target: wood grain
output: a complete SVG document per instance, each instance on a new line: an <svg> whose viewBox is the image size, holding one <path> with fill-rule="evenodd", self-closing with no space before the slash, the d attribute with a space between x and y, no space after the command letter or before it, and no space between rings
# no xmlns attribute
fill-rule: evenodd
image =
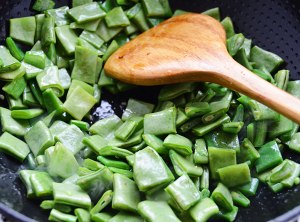
<svg viewBox="0 0 300 222"><path fill-rule="evenodd" d="M264 104L300 124L300 101L296 98L283 91L254 74L233 60L227 51L225 43L226 37L225 31L220 23L214 19L206 15L189 13L184 15L174 17L147 31L142 34L122 47L108 59L105 65L105 69L106 73L122 81L138 85L158 85L182 82L201 81L214 82L242 93Z"/></svg>

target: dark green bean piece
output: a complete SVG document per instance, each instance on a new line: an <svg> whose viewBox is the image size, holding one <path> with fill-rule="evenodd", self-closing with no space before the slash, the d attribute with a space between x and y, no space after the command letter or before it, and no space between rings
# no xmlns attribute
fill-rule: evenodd
<svg viewBox="0 0 300 222"><path fill-rule="evenodd" d="M228 188L221 183L218 183L217 187L216 187L211 196L211 198L215 201L218 206L226 211L232 211L234 206L233 207L233 202L232 197Z"/></svg>
<svg viewBox="0 0 300 222"><path fill-rule="evenodd" d="M283 59L273 53L267 51L262 49L257 46L254 46L251 50L250 57L250 61L251 61L255 62L256 66L260 67L265 66L266 69L271 73L272 73L277 70L280 65L284 63Z"/></svg>
<svg viewBox="0 0 300 222"><path fill-rule="evenodd" d="M233 199L234 204L244 207L249 207L250 203L250 200L245 196L244 195L244 194L239 191L231 191L231 195Z"/></svg>

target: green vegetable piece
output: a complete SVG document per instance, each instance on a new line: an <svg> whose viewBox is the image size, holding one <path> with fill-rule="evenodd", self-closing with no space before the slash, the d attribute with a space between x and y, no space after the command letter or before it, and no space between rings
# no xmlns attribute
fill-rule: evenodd
<svg viewBox="0 0 300 222"><path fill-rule="evenodd" d="M18 41L20 41L26 44L32 45L34 44L34 40L36 28L36 23L34 15L29 17L26 17L10 19L10 37Z"/></svg>
<svg viewBox="0 0 300 222"><path fill-rule="evenodd" d="M46 50L46 54L48 59L54 64L57 64L57 57L55 45L56 44L52 43L44 50Z"/></svg>
<svg viewBox="0 0 300 222"><path fill-rule="evenodd" d="M113 185L114 189L114 193L112 201L112 207L113 209L129 211L136 212L137 210L138 203L140 202L140 196L139 191L134 181L120 174L114 174Z"/></svg>
<svg viewBox="0 0 300 222"><path fill-rule="evenodd" d="M53 190L52 185L53 181L49 174L45 172L39 172L35 173L30 176L30 180L32 187L33 190L36 197L48 197L52 196Z"/></svg>
<svg viewBox="0 0 300 222"><path fill-rule="evenodd" d="M189 212L192 218L196 221L206 221L213 216L219 212L219 209L215 202L211 199L207 197L198 202L198 203L189 210Z"/></svg>
<svg viewBox="0 0 300 222"><path fill-rule="evenodd" d="M204 198L202 192L206 192L204 191L206 190L210 191L208 190L209 188L209 173L210 175L208 167L203 167L203 173L201 177L200 184L200 188L202 189L201 193L201 197L202 199ZM210 196L210 192L207 196L208 197Z"/></svg>
<svg viewBox="0 0 300 222"><path fill-rule="evenodd" d="M6 40L6 44L12 56L18 60L18 61L22 61L24 57L24 53L23 52L14 41L11 37L7 37Z"/></svg>
<svg viewBox="0 0 300 222"><path fill-rule="evenodd" d="M65 25L63 26L55 27L55 29L56 35L65 51L68 54L66 55L70 55L74 54L77 41L78 37L75 32L72 29L71 30L69 25Z"/></svg>
<svg viewBox="0 0 300 222"><path fill-rule="evenodd" d="M113 116L99 120L92 125L89 130L91 134L96 134L104 138L109 138L113 137L114 133L113 131L119 127L122 123L122 122L118 116L116 115L111 115Z"/></svg>
<svg viewBox="0 0 300 222"><path fill-rule="evenodd" d="M89 123L83 121L75 120L71 120L70 124L72 124L76 126L81 130L86 132L87 131L88 131L90 126Z"/></svg>
<svg viewBox="0 0 300 222"><path fill-rule="evenodd" d="M266 70L262 71L261 69L263 68L259 69L252 69L252 72L262 78L266 80L267 81L272 82L270 83L275 83L275 81L270 73Z"/></svg>
<svg viewBox="0 0 300 222"><path fill-rule="evenodd" d="M104 213L98 213L91 215L91 217L92 221L97 222L109 222L112 217L112 215L108 213L102 212Z"/></svg>
<svg viewBox="0 0 300 222"><path fill-rule="evenodd" d="M3 152L4 152L14 157L21 162L25 161L24 160L30 152L28 145L21 140L7 132L4 132L0 137L0 151Z"/></svg>
<svg viewBox="0 0 300 222"><path fill-rule="evenodd" d="M26 106L30 106L35 107L41 105L36 100L33 95L29 87L30 86L26 86L25 90L24 90L22 98L23 100L24 105Z"/></svg>
<svg viewBox="0 0 300 222"><path fill-rule="evenodd" d="M232 92L230 91L228 91L221 100L213 102L210 103L211 111L202 116L202 122L206 124L211 123L215 121L224 115L229 109L232 98Z"/></svg>
<svg viewBox="0 0 300 222"><path fill-rule="evenodd" d="M245 184L251 181L250 169L247 163L244 163L240 164L232 165L221 168L218 169L217 172L219 175L220 181L225 185L228 187L234 187L236 186Z"/></svg>
<svg viewBox="0 0 300 222"><path fill-rule="evenodd" d="M44 210L49 210L53 209L55 204L53 200L45 200L41 202L40 207Z"/></svg>
<svg viewBox="0 0 300 222"><path fill-rule="evenodd" d="M197 139L195 142L194 160L194 162L197 164L207 164L208 162L208 153L206 145L205 140L201 139Z"/></svg>
<svg viewBox="0 0 300 222"><path fill-rule="evenodd" d="M85 40L91 44L98 49L103 45L104 41L105 40L103 40L97 35L93 32L87 31L85 30L81 33L80 38L81 38Z"/></svg>
<svg viewBox="0 0 300 222"><path fill-rule="evenodd" d="M88 209L91 207L91 200L87 193L86 193L77 185L69 183L70 184L60 183L55 183L54 181L53 186L53 195L55 203L65 204L67 205Z"/></svg>
<svg viewBox="0 0 300 222"><path fill-rule="evenodd" d="M253 144L255 147L259 147L263 145L265 143L268 129L268 121L264 120L260 121L256 121L254 124L254 133Z"/></svg>
<svg viewBox="0 0 300 222"><path fill-rule="evenodd" d="M41 30L42 34L41 35L41 43L43 47L49 46L56 43L56 38L55 31L54 26L55 28L55 18L51 15L47 13L46 12L45 16Z"/></svg>
<svg viewBox="0 0 300 222"><path fill-rule="evenodd" d="M52 209L48 218L49 221L62 221L75 222L77 221L77 217L73 215L64 213L59 211L55 209Z"/></svg>
<svg viewBox="0 0 300 222"><path fill-rule="evenodd" d="M161 187L171 182L174 178L170 170L162 159L155 150L149 147L147 147L142 150L137 152L135 155L134 165L133 168L134 178L140 191L145 192L145 191L156 190Z"/></svg>
<svg viewBox="0 0 300 222"><path fill-rule="evenodd" d="M270 182L275 183L281 182L283 180L289 177L290 176L291 176L293 169L293 165L292 163L287 161L288 162L285 162L280 170L280 171L275 172L272 174L271 174L270 178Z"/></svg>
<svg viewBox="0 0 300 222"><path fill-rule="evenodd" d="M206 102L190 102L186 104L185 108L185 112L188 117L191 117L200 116L207 113L211 111L211 109L210 105Z"/></svg>
<svg viewBox="0 0 300 222"><path fill-rule="evenodd" d="M133 153L125 149L120 148L112 146L106 146L102 148L99 151L99 155L106 156L116 156L122 158L124 158L129 155L132 155Z"/></svg>
<svg viewBox="0 0 300 222"><path fill-rule="evenodd" d="M11 113L11 117L15 119L32 119L38 116L39 116L45 112L41 109L35 108L37 109L28 109L12 110Z"/></svg>
<svg viewBox="0 0 300 222"><path fill-rule="evenodd" d="M123 10L122 7L115 7L115 8L111 10L106 14L105 19L106 23L108 27L122 27L130 25L130 22Z"/></svg>
<svg viewBox="0 0 300 222"><path fill-rule="evenodd" d="M20 170L19 175L19 176L21 180L25 186L27 191L27 196L28 198L32 198L35 197L35 196L30 179L31 175L38 173L39 173L39 171L31 170Z"/></svg>
<svg viewBox="0 0 300 222"><path fill-rule="evenodd" d="M235 56L239 49L240 49L244 42L245 38L243 34L239 33L234 35L228 39L227 39L226 43L228 51L231 56Z"/></svg>
<svg viewBox="0 0 300 222"><path fill-rule="evenodd" d="M280 115L279 120L279 121L273 124L272 124L271 128L268 132L268 136L273 139L274 138L279 137L281 135L289 132L292 131L293 127L293 121L289 119L284 116Z"/></svg>
<svg viewBox="0 0 300 222"><path fill-rule="evenodd" d="M74 79L82 81L88 83L92 84L96 83L97 79L96 80L97 72L97 57L98 57L97 53L87 48L82 47L80 46L76 46L75 51L75 62L71 77Z"/></svg>
<svg viewBox="0 0 300 222"><path fill-rule="evenodd" d="M215 179L219 178L218 177L217 170L223 167L224 167L236 164L236 151L234 150L224 149L220 148L208 147L209 165L210 170L212 178Z"/></svg>
<svg viewBox="0 0 300 222"><path fill-rule="evenodd" d="M150 103L148 103L134 99L130 98L128 101L127 106L122 116L122 120L124 121L128 119L133 116L143 116L148 113L150 113L153 111L154 107L154 105Z"/></svg>
<svg viewBox="0 0 300 222"><path fill-rule="evenodd" d="M198 177L202 175L203 171L203 169L199 166L195 166L194 162L193 164L193 160L190 155L189 157L184 157L172 150L170 150L169 155L175 171L178 176L181 176L186 173L187 174L191 177Z"/></svg>
<svg viewBox="0 0 300 222"><path fill-rule="evenodd" d="M292 150L297 151L295 152L300 152L300 133L295 133L291 138L289 142L287 143L289 148Z"/></svg>
<svg viewBox="0 0 300 222"><path fill-rule="evenodd" d="M232 21L230 17L225 17L221 22L221 23L223 26L225 30L227 39L231 37L235 34L234 27Z"/></svg>
<svg viewBox="0 0 300 222"><path fill-rule="evenodd" d="M108 167L109 170L115 174L118 173L116 174L120 174L126 176L126 177L131 179L133 178L133 174L132 171L122 169L114 167Z"/></svg>
<svg viewBox="0 0 300 222"><path fill-rule="evenodd" d="M29 122L26 120L15 120L15 119L11 117L11 111L8 109L1 107L0 108L1 121L2 131L5 132L5 131L7 132L14 135L19 136L23 136L26 134L30 127Z"/></svg>
<svg viewBox="0 0 300 222"><path fill-rule="evenodd" d="M45 155L47 163L47 170L50 175L54 177L58 176L63 178L67 178L71 176L75 173L76 173L79 166L73 154L66 148L60 143L55 143L57 144L53 147L48 148L45 152Z"/></svg>
<svg viewBox="0 0 300 222"><path fill-rule="evenodd" d="M84 159L83 164L83 166L91 170L96 171L103 168L105 166L103 165L97 161L95 161L91 159L87 158L88 159Z"/></svg>
<svg viewBox="0 0 300 222"><path fill-rule="evenodd" d="M36 23L36 27L35 40L37 45L37 43L40 44L41 37L42 31L42 27L44 23L45 15L46 14L37 14L38 15L35 15Z"/></svg>
<svg viewBox="0 0 300 222"><path fill-rule="evenodd" d="M240 152L236 154L239 161L239 162L243 163L241 162L251 161L249 162L254 163L259 157L260 159L260 155L259 153L255 148L251 142L248 138L245 138L242 143L240 148Z"/></svg>
<svg viewBox="0 0 300 222"><path fill-rule="evenodd" d="M0 71L1 75L0 76L5 75L2 73L14 71L20 68L21 64L20 62L11 55L8 49L4 46L0 46L0 57L1 61L0 66Z"/></svg>
<svg viewBox="0 0 300 222"><path fill-rule="evenodd" d="M150 28L147 22L146 16L143 11L142 7L140 3L137 3L131 8L127 11L127 15L130 20L138 27L140 31L145 31L149 29Z"/></svg>
<svg viewBox="0 0 300 222"><path fill-rule="evenodd" d="M35 156L36 156L40 155L44 153L45 149L53 145L54 145L54 141L49 129L48 128L42 121L39 121L26 133L24 137L26 142Z"/></svg>
<svg viewBox="0 0 300 222"><path fill-rule="evenodd" d="M251 178L251 181L247 184L237 187L237 189L243 193L244 195L249 196L253 196L255 195L259 184L259 180L256 178Z"/></svg>
<svg viewBox="0 0 300 222"><path fill-rule="evenodd" d="M112 188L113 184L113 180L114 174L106 167L103 168L95 172L92 172L79 178L76 183L84 190L88 193L92 200L94 202L99 200L105 191L113 189Z"/></svg>
<svg viewBox="0 0 300 222"><path fill-rule="evenodd" d="M90 85L84 82L77 80L72 80L70 87L68 91L67 98L71 95L75 88L79 87L83 89L91 95L93 96L94 94L94 88Z"/></svg>
<svg viewBox="0 0 300 222"><path fill-rule="evenodd" d="M98 3L94 2L90 2L92 3L89 3L74 7L74 8L68 10L68 14L78 23L82 23L94 20L99 19L104 17L106 13L99 7Z"/></svg>
<svg viewBox="0 0 300 222"><path fill-rule="evenodd" d="M256 170L259 174L260 173L275 166L279 164L283 161L279 148L276 142L277 141L272 141L263 145L259 150L260 158L255 162Z"/></svg>
<svg viewBox="0 0 300 222"><path fill-rule="evenodd" d="M33 3L32 9L39 12L43 12L49 9L53 9L55 5L55 2L51 0L35 0L34 5Z"/></svg>
<svg viewBox="0 0 300 222"><path fill-rule="evenodd" d="M94 207L90 210L90 214L92 215L96 214L100 212L107 206L112 202L113 195L113 191L111 190L109 190L105 192Z"/></svg>
<svg viewBox="0 0 300 222"><path fill-rule="evenodd" d="M289 79L289 70L281 70L277 72L274 77L276 84L277 87L283 90L286 90Z"/></svg>
<svg viewBox="0 0 300 222"><path fill-rule="evenodd" d="M11 81L17 78L19 78L23 76L24 74L25 76L26 71L25 67L22 65L21 64L20 68L17 69L13 71L9 71L2 73L0 73L0 80L9 81Z"/></svg>
<svg viewBox="0 0 300 222"><path fill-rule="evenodd" d="M72 152L74 154L78 153L80 150L84 148L84 144L82 142L84 135L82 131L76 126L75 125L71 125L63 129L65 130L61 132L55 136L55 140L61 142L65 148L66 148Z"/></svg>
<svg viewBox="0 0 300 222"><path fill-rule="evenodd" d="M72 7L74 8L75 7L89 3L93 2L91 1L93 0L72 0Z"/></svg>
<svg viewBox="0 0 300 222"><path fill-rule="evenodd" d="M229 133L235 134L239 133L242 128L244 124L244 122L231 122L227 123L224 123L222 126L222 130Z"/></svg>
<svg viewBox="0 0 300 222"><path fill-rule="evenodd" d="M218 214L217 216L222 219L227 221L232 222L236 219L238 211L238 207L234 206L233 205L233 209L230 211L229 212L225 211L225 212L221 210Z"/></svg>
<svg viewBox="0 0 300 222"><path fill-rule="evenodd" d="M23 102L21 98L15 99L12 97L8 95L7 94L7 99L9 108L10 110L25 109L29 107L25 104Z"/></svg>
<svg viewBox="0 0 300 222"><path fill-rule="evenodd" d="M145 11L147 17L164 17L165 15L165 10L160 0L153 0L155 1L147 0L142 0L142 4Z"/></svg>
<svg viewBox="0 0 300 222"><path fill-rule="evenodd" d="M89 22L82 23L78 24L80 23L73 22L70 24L70 28L73 29L84 29L85 31L94 32L96 31L98 26L100 23L101 19L96 19L98 20L87 21Z"/></svg>
<svg viewBox="0 0 300 222"><path fill-rule="evenodd" d="M228 188L221 183L218 183L217 187L216 187L211 196L211 197L221 209L223 209L226 211L232 211L234 206L233 207L233 202L232 197Z"/></svg>
<svg viewBox="0 0 300 222"><path fill-rule="evenodd" d="M208 15L214 18L219 21L220 21L220 11L218 7L214 8L212 8L201 13L204 14Z"/></svg>
<svg viewBox="0 0 300 222"><path fill-rule="evenodd" d="M200 200L200 193L198 189L195 186L191 179L186 175L182 175L182 176L168 186L165 190L173 199L179 206L182 210L187 210L196 203Z"/></svg>
<svg viewBox="0 0 300 222"><path fill-rule="evenodd" d="M113 38L119 33L122 31L123 27L113 27L109 28L106 23L105 20L101 20L99 25L96 31L96 34L102 39L106 42L110 41Z"/></svg>
<svg viewBox="0 0 300 222"><path fill-rule="evenodd" d="M114 40L113 40L105 52L102 58L103 58L104 61L108 61L107 60L119 47L118 43Z"/></svg>
<svg viewBox="0 0 300 222"><path fill-rule="evenodd" d="M230 121L230 117L226 114L225 115L218 119L217 121L203 125L202 124L192 129L192 132L197 136L202 136L206 134L215 129L224 123L228 122Z"/></svg>
<svg viewBox="0 0 300 222"><path fill-rule="evenodd" d="M52 88L47 88L43 93L43 99L45 103L45 106L48 112L50 113L54 111L57 111L59 113L63 113L64 109L63 108L63 104L59 98L57 96Z"/></svg>
<svg viewBox="0 0 300 222"><path fill-rule="evenodd" d="M78 218L78 222L90 222L91 217L89 211L86 210L81 208L78 208L74 210L74 212L77 218Z"/></svg>
<svg viewBox="0 0 300 222"><path fill-rule="evenodd" d="M144 120L144 130L145 134L161 135L166 134L172 133L176 133L176 108L170 108L159 112L148 114L145 115ZM155 124L159 122L160 123L159 127L157 124Z"/></svg>
<svg viewBox="0 0 300 222"><path fill-rule="evenodd" d="M251 50L250 56L250 60L255 63L257 67L261 67L263 66L271 73L272 73L278 69L278 67L284 63L284 60L277 55L274 54L258 47L259 46L254 46Z"/></svg>
<svg viewBox="0 0 300 222"><path fill-rule="evenodd" d="M22 64L24 67L26 72L25 77L28 81L28 79L32 79L38 75L39 74L43 72L43 70L27 63L23 62Z"/></svg>
<svg viewBox="0 0 300 222"><path fill-rule="evenodd" d="M280 115L276 112L264 105L254 100L250 100L249 103L250 108L254 118L256 121L261 120L271 120L278 121Z"/></svg>
<svg viewBox="0 0 300 222"><path fill-rule="evenodd" d="M51 67L46 67L43 73L40 74L36 77L37 81L38 84L41 91L44 91L49 88L52 88L55 94L59 97L60 97L64 94L64 90L60 82L59 76L58 73L58 67L56 66L49 66Z"/></svg>
<svg viewBox="0 0 300 222"><path fill-rule="evenodd" d="M27 51L24 58L24 62L25 62L40 69L44 69L46 64L46 56L44 52L42 51Z"/></svg>
<svg viewBox="0 0 300 222"><path fill-rule="evenodd" d="M244 194L239 191L231 191L231 194L233 201L234 204L244 207L249 207L250 203L250 201Z"/></svg>
<svg viewBox="0 0 300 222"><path fill-rule="evenodd" d="M122 169L127 170L131 169L130 168L128 164L122 161L117 160L113 160L106 158L102 156L98 156L97 159L99 161L103 164L108 167L113 167Z"/></svg>
<svg viewBox="0 0 300 222"><path fill-rule="evenodd" d="M55 22L56 26L61 26L68 25L70 22L69 16L68 16L67 12L69 9L69 7L68 6L64 6L59 8L47 10L47 14L48 14L54 17L55 18Z"/></svg>
<svg viewBox="0 0 300 222"><path fill-rule="evenodd" d="M110 222L144 222L144 218L143 220L140 216L132 214L132 213L123 212L119 212L119 213L112 217L109 221Z"/></svg>
<svg viewBox="0 0 300 222"><path fill-rule="evenodd" d="M108 145L108 141L102 137L98 135L94 135L92 136L83 138L82 143L91 148L94 152L98 154L102 148L107 146Z"/></svg>
<svg viewBox="0 0 300 222"><path fill-rule="evenodd" d="M147 145L154 149L154 150L160 154L167 154L168 152L168 150L165 146L164 148L163 142L160 138L152 134L143 134L143 139Z"/></svg>
<svg viewBox="0 0 300 222"><path fill-rule="evenodd" d="M3 88L2 86L2 90L15 99L18 99L22 94L26 86L26 82L24 78L22 77L15 79L9 83L7 83Z"/></svg>
<svg viewBox="0 0 300 222"><path fill-rule="evenodd" d="M140 202L138 205L138 211L147 221L152 222L165 221L180 222L180 221L173 211L171 207L165 202L161 202L145 200L145 201Z"/></svg>
<svg viewBox="0 0 300 222"><path fill-rule="evenodd" d="M205 135L205 139L208 147L215 147L229 149L233 149L238 152L240 151L240 148L238 135L234 134L227 133L220 129L217 129L210 133Z"/></svg>
<svg viewBox="0 0 300 222"><path fill-rule="evenodd" d="M191 141L187 138L178 134L169 134L165 139L163 143L163 146L168 147L166 148L172 149L181 154L185 156L192 154L192 147L193 145Z"/></svg>
<svg viewBox="0 0 300 222"><path fill-rule="evenodd" d="M64 107L67 112L77 120L81 120L91 109L96 103L97 102L95 98L83 89L80 87L76 87L70 95L66 100L64 104Z"/></svg>
<svg viewBox="0 0 300 222"><path fill-rule="evenodd" d="M177 84L173 84L162 87L158 96L158 100L161 101L166 101L174 99L180 96L193 91L196 87L197 85L194 83L179 83Z"/></svg>
<svg viewBox="0 0 300 222"><path fill-rule="evenodd" d="M134 117L127 120L121 125L118 128L115 132L114 134L116 138L121 139L119 140L127 141L136 130L136 129L141 128L141 126L143 123L143 118L141 117Z"/></svg>

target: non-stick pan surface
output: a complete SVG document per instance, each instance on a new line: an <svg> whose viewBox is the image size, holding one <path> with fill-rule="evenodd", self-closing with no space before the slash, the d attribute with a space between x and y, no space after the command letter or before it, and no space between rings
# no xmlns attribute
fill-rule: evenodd
<svg viewBox="0 0 300 222"><path fill-rule="evenodd" d="M287 67L291 72L291 77L293 80L300 79L300 1L296 0L197 0L169 0L173 9L182 9L195 12L199 12L214 7L220 7L223 16L230 16L234 22L237 32L242 32L247 37L253 39L253 43L268 50L274 52L284 58L287 63ZM19 164L7 156L0 153L0 213L5 215L13 221L31 221L29 217L38 221L47 221L47 216L48 212L42 212L39 206L39 201L28 200L25 195L26 192L16 173L20 168ZM271 220L287 212L289 212L275 221L295 221L296 216L300 213L300 209L291 210L300 204L300 187L297 186L292 189L284 191L278 194L272 193L267 187L260 185L257 195L251 199L251 207L246 209L240 208L236 221L250 222L255 221L255 222ZM158 91L157 87L145 87L120 95L114 96L106 92L104 93L102 102L99 107L94 109L93 118L94 121L114 113L120 115L125 106L128 98L132 97L149 101L154 101ZM8 31L8 19L12 17L20 17L35 14L30 9L32 5L33 1L29 0L0 0L0 39L2 44ZM285 158L290 158L300 163L300 154L291 153L286 151L284 152ZM62 0L57 0L56 7L71 3L70 1ZM11 207L15 211L10 210Z"/></svg>

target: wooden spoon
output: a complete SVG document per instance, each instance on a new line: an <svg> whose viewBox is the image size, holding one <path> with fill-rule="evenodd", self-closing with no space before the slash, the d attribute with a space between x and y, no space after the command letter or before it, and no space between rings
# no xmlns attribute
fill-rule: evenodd
<svg viewBox="0 0 300 222"><path fill-rule="evenodd" d="M216 20L206 15L198 14L183 14L169 19L157 26L145 32L126 44L114 53L108 60L105 65L105 69L106 73L119 80L133 84L142 85L158 85L182 82L202 81L217 83L246 95L264 104L300 124L300 100L269 83L251 72L238 63L228 54L225 43L226 35L222 25Z"/></svg>

